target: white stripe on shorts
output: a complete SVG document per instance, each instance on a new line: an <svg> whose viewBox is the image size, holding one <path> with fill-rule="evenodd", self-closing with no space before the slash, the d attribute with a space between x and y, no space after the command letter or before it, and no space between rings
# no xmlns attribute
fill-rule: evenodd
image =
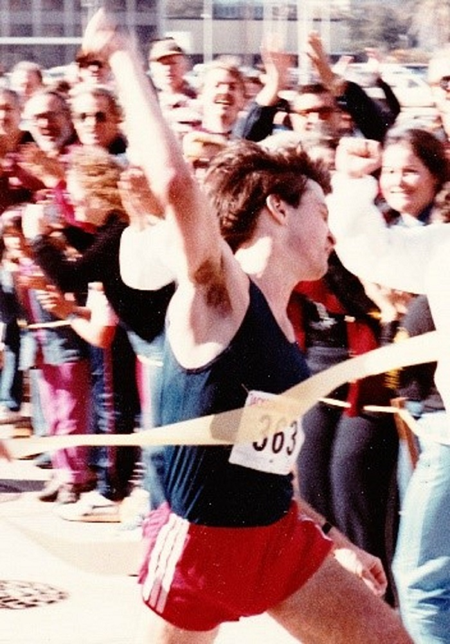
<svg viewBox="0 0 450 644"><path fill-rule="evenodd" d="M186 536L190 525L188 521L173 514L171 514L167 523L161 528L149 559L147 576L142 591L144 600L158 613L162 613L164 609L174 576L177 562L183 551Z"/></svg>

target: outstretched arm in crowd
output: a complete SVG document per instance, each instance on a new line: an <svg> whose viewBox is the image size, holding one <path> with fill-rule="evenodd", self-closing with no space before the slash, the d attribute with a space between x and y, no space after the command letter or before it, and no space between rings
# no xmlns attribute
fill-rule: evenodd
<svg viewBox="0 0 450 644"><path fill-rule="evenodd" d="M399 290L414 293L424 293L427 287L426 282L427 271L425 270L433 256L437 243L450 237L450 226L429 226L422 228L387 227L382 215L374 203L378 188L376 180L370 174L380 163L380 148L378 142L355 138L343 138L340 143L337 151L336 160L337 171L333 178L333 191L327 198L330 228L337 242L336 251L344 265L361 279Z"/></svg>
<svg viewBox="0 0 450 644"><path fill-rule="evenodd" d="M288 86L289 69L292 64L292 55L282 50L281 46L274 35L268 35L262 44L261 51L262 62L264 66L264 85L251 105L245 117L238 122L234 130L236 136L251 141L260 141L272 134L276 115L279 110L288 110L288 102L280 98L279 93Z"/></svg>
<svg viewBox="0 0 450 644"><path fill-rule="evenodd" d="M221 239L218 224L190 169L183 159L181 148L161 112L156 95L143 69L142 62L128 39L117 30L103 10L99 10L88 25L83 43L83 51L107 59L114 74L121 104L124 109L127 134L138 163L146 175L150 188L164 212L169 232L170 246L166 253L177 260L174 268L179 285L178 291L171 305L170 332L173 343L187 355L209 341L227 342L237 328L236 315L241 319L248 300L248 282L232 256L231 251ZM233 302L238 302L237 313L228 293L233 293Z"/></svg>
<svg viewBox="0 0 450 644"><path fill-rule="evenodd" d="M114 75L120 100L125 112L125 126L130 144L157 200L161 205L167 219L173 221L173 237L178 236L177 244L192 276L207 256L214 254L219 257L218 248L219 238L218 229L204 199L183 159L181 150L174 135L162 115L156 95L144 71L142 62L129 39L119 31L104 11L99 10L88 25L83 42L83 52L94 53L109 62Z"/></svg>

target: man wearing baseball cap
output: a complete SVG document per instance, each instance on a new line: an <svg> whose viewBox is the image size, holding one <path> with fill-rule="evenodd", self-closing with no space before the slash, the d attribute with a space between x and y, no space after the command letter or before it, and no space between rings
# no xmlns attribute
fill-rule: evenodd
<svg viewBox="0 0 450 644"><path fill-rule="evenodd" d="M187 82L184 76L188 70L189 66L188 56L179 44L171 37L165 37L152 43L149 54L149 66L152 79L158 90L160 105L164 114L177 131L185 121L189 123L199 120L197 113L191 109L191 101L196 98L196 92Z"/></svg>

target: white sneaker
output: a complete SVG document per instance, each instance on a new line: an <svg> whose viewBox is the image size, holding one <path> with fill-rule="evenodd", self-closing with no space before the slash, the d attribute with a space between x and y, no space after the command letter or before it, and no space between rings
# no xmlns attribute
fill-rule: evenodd
<svg viewBox="0 0 450 644"><path fill-rule="evenodd" d="M58 507L56 511L59 517L69 521L90 522L109 522L120 523L120 502L116 502L106 498L95 490L81 495L80 501Z"/></svg>

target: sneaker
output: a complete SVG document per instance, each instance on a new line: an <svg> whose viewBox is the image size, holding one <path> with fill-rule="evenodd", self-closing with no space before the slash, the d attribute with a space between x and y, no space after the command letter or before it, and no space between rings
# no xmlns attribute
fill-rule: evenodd
<svg viewBox="0 0 450 644"><path fill-rule="evenodd" d="M53 502L57 501L61 504L74 504L79 500L82 493L95 489L96 483L95 478L84 483L70 483L63 480L58 476L54 476L38 494L39 500L46 502Z"/></svg>
<svg viewBox="0 0 450 644"><path fill-rule="evenodd" d="M120 522L120 503L106 498L96 491L92 491L82 495L78 502L58 507L57 512L58 516L68 521L118 523Z"/></svg>
<svg viewBox="0 0 450 644"><path fill-rule="evenodd" d="M55 502L57 499L59 491L63 483L59 477L53 476L46 484L42 490L37 494L37 498L41 501L46 502Z"/></svg>
<svg viewBox="0 0 450 644"><path fill-rule="evenodd" d="M58 503L63 504L72 504L78 502L82 493L86 493L95 490L97 483L97 477L92 477L82 483L64 483L60 489L57 498Z"/></svg>

